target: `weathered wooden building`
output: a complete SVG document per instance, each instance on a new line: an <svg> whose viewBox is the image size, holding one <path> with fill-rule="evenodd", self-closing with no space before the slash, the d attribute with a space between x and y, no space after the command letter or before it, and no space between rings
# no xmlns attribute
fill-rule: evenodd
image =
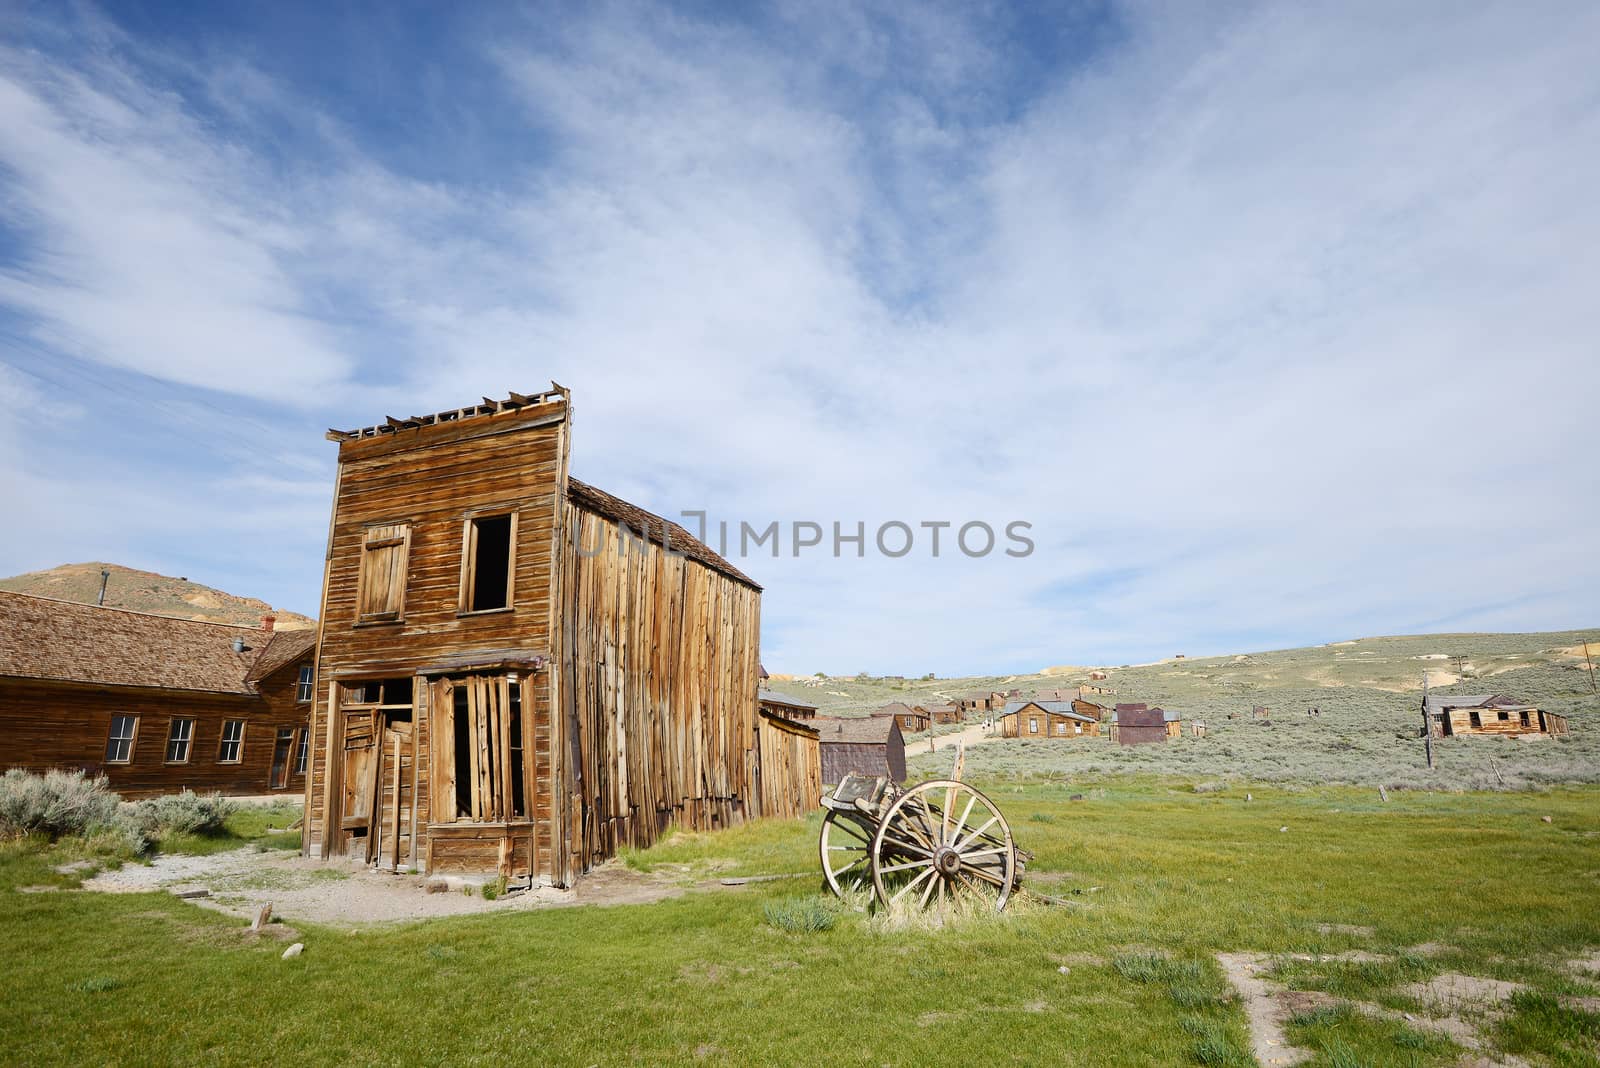
<svg viewBox="0 0 1600 1068"><path fill-rule="evenodd" d="M316 856L347 855L432 871L497 871L565 886L624 844L647 846L671 822L696 831L735 823L763 808L757 797L791 797L779 770L762 767L757 711L760 586L677 525L569 476L570 397L557 389L329 435L340 447L325 572L305 850Z"/></svg>
<svg viewBox="0 0 1600 1068"><path fill-rule="evenodd" d="M1044 738L1059 740L1071 738L1096 737L1100 734L1100 721L1075 711L1070 702L1029 700L1009 702L999 720L1000 736L1007 738L1036 739Z"/></svg>
<svg viewBox="0 0 1600 1068"><path fill-rule="evenodd" d="M1072 699L1070 703L1073 711L1079 714L1092 718L1098 723L1105 723L1109 718L1110 710L1104 706L1087 700L1080 696Z"/></svg>
<svg viewBox="0 0 1600 1068"><path fill-rule="evenodd" d="M819 731L812 723L787 719L762 707L756 725L756 742L749 774L752 783L750 815L762 817L790 817L803 816L821 807L822 782Z"/></svg>
<svg viewBox="0 0 1600 1068"><path fill-rule="evenodd" d="M1424 700L1423 711L1430 731L1436 738L1477 734L1515 736L1529 734L1567 734L1566 717L1543 711L1528 703L1509 695L1454 695L1428 694Z"/></svg>
<svg viewBox="0 0 1600 1068"><path fill-rule="evenodd" d="M886 776L897 782L903 782L906 776L905 743L899 724L892 716L845 718L820 717L808 724L817 729L821 755L822 780L826 784L836 784L847 774Z"/></svg>
<svg viewBox="0 0 1600 1068"><path fill-rule="evenodd" d="M949 725L963 723L964 717L957 705L951 702L940 703L931 702L912 706L916 710L925 713L928 717L932 725Z"/></svg>
<svg viewBox="0 0 1600 1068"><path fill-rule="evenodd" d="M932 716L923 708L910 706L903 702L895 701L881 707L870 714L874 717L892 717L904 732L912 733L929 730Z"/></svg>
<svg viewBox="0 0 1600 1068"><path fill-rule="evenodd" d="M308 757L307 717L312 695L311 670L315 632L275 630L202 622L0 591L0 767L42 771L61 767L105 775L116 793L135 798L185 790L252 795L302 790Z"/></svg>
<svg viewBox="0 0 1600 1068"><path fill-rule="evenodd" d="M790 720L803 721L815 718L818 710L816 706L796 697L782 693L763 689L758 692L758 704L760 711L767 712Z"/></svg>

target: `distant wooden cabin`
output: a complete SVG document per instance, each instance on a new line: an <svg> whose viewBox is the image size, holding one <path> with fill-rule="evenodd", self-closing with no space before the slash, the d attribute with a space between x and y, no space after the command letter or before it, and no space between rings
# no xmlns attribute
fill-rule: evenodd
<svg viewBox="0 0 1600 1068"><path fill-rule="evenodd" d="M1100 736L1100 725L1098 720L1074 711L1070 702L1038 701L1017 701L1007 705L999 721L1000 737L1028 739L1048 738L1052 740Z"/></svg>
<svg viewBox="0 0 1600 1068"><path fill-rule="evenodd" d="M783 717L790 720L805 721L815 718L818 710L816 706L796 697L773 691L763 689L758 692L758 707L760 711Z"/></svg>
<svg viewBox="0 0 1600 1068"><path fill-rule="evenodd" d="M931 716L925 709L908 705L903 702L895 701L881 707L869 714L874 717L892 717L904 733L914 733L930 729Z"/></svg>
<svg viewBox="0 0 1600 1068"><path fill-rule="evenodd" d="M1459 735L1492 735L1515 736L1529 734L1565 735L1568 731L1566 717L1546 712L1526 702L1508 695L1453 695L1427 694L1423 709L1431 733L1437 738Z"/></svg>
<svg viewBox="0 0 1600 1068"><path fill-rule="evenodd" d="M761 811L761 796L792 796L778 769L762 768L757 710L760 586L679 526L569 476L569 397L561 388L328 435L339 447L326 565L304 851L319 857L349 856L396 868L506 874L566 886L624 845L647 846L670 824L701 831L736 823Z"/></svg>
<svg viewBox="0 0 1600 1068"><path fill-rule="evenodd" d="M764 817L792 817L803 816L820 808L822 783L819 732L812 724L788 719L762 706L756 725L756 747L751 767L753 814Z"/></svg>
<svg viewBox="0 0 1600 1068"><path fill-rule="evenodd" d="M1098 670L1094 670L1089 673L1089 679L1093 681L1105 681L1108 677L1106 672Z"/></svg>
<svg viewBox="0 0 1600 1068"><path fill-rule="evenodd" d="M894 716L870 717L855 718L819 717L808 724L817 730L820 747L822 780L826 784L836 784L847 774L886 776L897 782L903 782L906 776L905 743L899 724Z"/></svg>
<svg viewBox="0 0 1600 1068"><path fill-rule="evenodd" d="M1119 703L1114 707L1110 732L1113 741L1122 745L1132 745L1164 742L1169 738L1180 737L1182 730L1182 718L1180 713L1150 707L1142 703Z"/></svg>
<svg viewBox="0 0 1600 1068"><path fill-rule="evenodd" d="M964 721L964 716L960 710L953 702L921 704L913 706L914 710L924 712L929 718L932 725L943 725L958 724Z"/></svg>
<svg viewBox="0 0 1600 1068"><path fill-rule="evenodd" d="M303 791L309 748L307 725L313 690L314 630L285 631L189 620L0 591L0 768L42 771L60 767L106 776L116 793L135 798L182 791L262 794Z"/></svg>

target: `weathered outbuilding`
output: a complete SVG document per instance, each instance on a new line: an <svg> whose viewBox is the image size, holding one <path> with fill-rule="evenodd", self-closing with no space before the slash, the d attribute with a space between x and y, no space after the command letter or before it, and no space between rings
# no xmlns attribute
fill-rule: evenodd
<svg viewBox="0 0 1600 1068"><path fill-rule="evenodd" d="M68 767L105 775L116 792L132 798L189 790L255 794L302 789L308 756L307 715L312 695L311 668L316 637L313 631L282 631L189 620L0 591L0 767L39 771Z"/></svg>
<svg viewBox="0 0 1600 1068"><path fill-rule="evenodd" d="M1054 740L1099 736L1100 731L1099 721L1074 711L1070 702L1042 701L1011 701L998 721L1001 737L1029 739L1048 738Z"/></svg>
<svg viewBox="0 0 1600 1068"><path fill-rule="evenodd" d="M817 716L817 706L791 695L763 689L758 692L758 704L760 711L780 716L786 719L800 721L809 720Z"/></svg>
<svg viewBox="0 0 1600 1068"><path fill-rule="evenodd" d="M1567 734L1567 723L1565 717L1538 709L1531 704L1509 695L1454 695L1429 693L1424 699L1423 709L1430 732L1437 738L1459 735L1490 734L1513 736L1528 734Z"/></svg>
<svg viewBox="0 0 1600 1068"><path fill-rule="evenodd" d="M1160 708L1151 708L1142 703L1120 703L1115 706L1110 726L1112 740L1121 745L1131 745L1163 742L1181 732L1181 717L1174 713L1170 719L1169 714Z"/></svg>
<svg viewBox="0 0 1600 1068"><path fill-rule="evenodd" d="M681 527L569 476L570 412L568 392L559 388L345 432L329 431L340 451L325 572L305 850L315 856L347 855L432 871L497 871L565 886L623 845L648 846L670 822L695 831L736 823L757 811L759 586ZM760 769L760 789L773 797L791 795L778 769Z"/></svg>
<svg viewBox="0 0 1600 1068"><path fill-rule="evenodd" d="M762 707L756 726L756 745L750 775L753 782L751 815L763 817L793 817L806 815L820 807L822 782L819 731L810 723L787 719Z"/></svg>
<svg viewBox="0 0 1600 1068"><path fill-rule="evenodd" d="M847 774L886 776L897 782L904 782L906 775L904 734L893 716L856 718L819 717L808 725L817 728L821 754L822 779L825 784L836 784Z"/></svg>
<svg viewBox="0 0 1600 1068"><path fill-rule="evenodd" d="M932 725L948 725L961 723L964 719L963 712L952 702L938 703L930 702L913 706L915 710L925 713L928 717Z"/></svg>

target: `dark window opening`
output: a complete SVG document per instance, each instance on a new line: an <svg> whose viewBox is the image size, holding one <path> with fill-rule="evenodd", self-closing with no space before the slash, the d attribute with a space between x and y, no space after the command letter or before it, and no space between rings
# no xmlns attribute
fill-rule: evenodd
<svg viewBox="0 0 1600 1068"><path fill-rule="evenodd" d="M472 562L469 610L474 612L505 608L509 603L509 572L511 557L512 518L508 515L472 519Z"/></svg>
<svg viewBox="0 0 1600 1068"><path fill-rule="evenodd" d="M1498 720L1503 722L1509 721L1509 713L1505 711L1500 711L1498 714Z"/></svg>
<svg viewBox="0 0 1600 1068"><path fill-rule="evenodd" d="M364 706L378 706L386 708L403 708L405 720L410 721L409 709L413 701L413 677L408 676L397 678L361 681L343 684L342 702L343 707ZM400 718L391 714L391 718Z"/></svg>
<svg viewBox="0 0 1600 1068"><path fill-rule="evenodd" d="M1474 710L1469 713L1471 727L1478 728L1482 726L1481 716L1478 711Z"/></svg>
<svg viewBox="0 0 1600 1068"><path fill-rule="evenodd" d="M458 817L471 818L473 810L471 785L472 767L472 743L474 735L469 714L468 697L465 687L457 687L454 692L454 743L456 808Z"/></svg>
<svg viewBox="0 0 1600 1068"><path fill-rule="evenodd" d="M524 784L520 686L514 682L509 686L509 723L508 730L510 742L511 808L513 815L520 818L526 816Z"/></svg>
<svg viewBox="0 0 1600 1068"><path fill-rule="evenodd" d="M1524 710L1519 713L1520 725L1523 727L1527 727L1531 726L1530 713Z"/></svg>

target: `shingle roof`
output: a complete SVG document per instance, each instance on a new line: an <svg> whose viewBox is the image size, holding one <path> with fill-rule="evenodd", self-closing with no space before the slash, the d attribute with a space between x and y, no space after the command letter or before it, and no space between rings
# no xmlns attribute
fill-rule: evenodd
<svg viewBox="0 0 1600 1068"><path fill-rule="evenodd" d="M876 716L920 716L925 714L902 702L897 701L886 704L870 714Z"/></svg>
<svg viewBox="0 0 1600 1068"><path fill-rule="evenodd" d="M574 478L568 478L568 499L579 506L627 527L636 534L681 554L758 591L763 588L678 524L649 512L615 496Z"/></svg>
<svg viewBox="0 0 1600 1068"><path fill-rule="evenodd" d="M0 675L98 684L245 694L255 693L252 681L265 676L254 669L265 660L269 671L288 664L315 644L314 632L274 632L228 624L195 621L0 591ZM233 652L234 639L243 639L245 652Z"/></svg>
<svg viewBox="0 0 1600 1068"><path fill-rule="evenodd" d="M839 717L818 717L810 722L818 731L821 744L840 743L884 743L897 727L892 716L851 718Z"/></svg>

